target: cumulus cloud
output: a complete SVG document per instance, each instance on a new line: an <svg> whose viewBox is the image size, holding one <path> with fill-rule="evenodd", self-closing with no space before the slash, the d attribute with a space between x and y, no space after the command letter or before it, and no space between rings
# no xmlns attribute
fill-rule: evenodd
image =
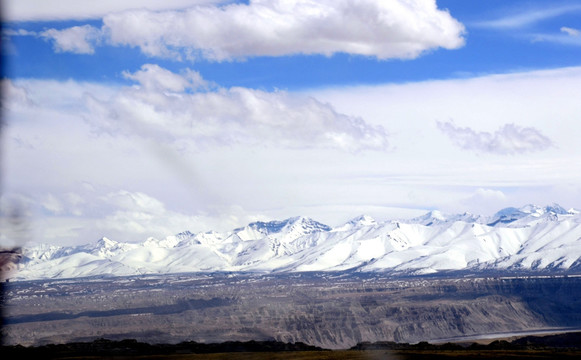
<svg viewBox="0 0 581 360"><path fill-rule="evenodd" d="M498 209L499 205L507 201L507 196L500 190L484 188L479 188L467 198L463 202L466 206L470 206L479 209L488 208L489 211L494 211Z"/></svg>
<svg viewBox="0 0 581 360"><path fill-rule="evenodd" d="M503 155L519 154L544 150L552 146L552 141L538 130L532 127L523 128L513 124L507 124L502 127L493 133L487 132L478 132L468 127L457 127L454 123L448 122L437 122L438 128L451 139L453 143L463 149L470 150L477 152L492 153Z"/></svg>
<svg viewBox="0 0 581 360"><path fill-rule="evenodd" d="M292 94L282 91L269 92L238 87L227 88L217 88L211 91L192 91L207 84L198 73L188 70L178 75L156 65L148 64L135 73L125 73L125 77L137 81L136 86L124 88L120 93L107 100L101 100L89 96L86 100L90 111L86 118L97 130L111 134L137 135L152 140L186 146L226 145L239 144L262 144L292 148L336 148L355 152L366 149L383 150L388 147L388 135L382 127L367 124L363 119L349 116L336 112L331 105L322 103L313 98Z"/></svg>
<svg viewBox="0 0 581 360"><path fill-rule="evenodd" d="M232 4L224 6L197 6L181 11L153 11L144 9L107 14L103 19L103 31L109 35L110 44L137 47L148 56L202 58L218 61L255 56L278 56L294 54L323 54L329 56L336 53L346 53L375 57L379 59L402 58L414 58L426 51L438 48L454 49L463 46L464 27L446 11L438 9L435 0L384 1L380 0L299 0L290 2L282 0L252 0L247 4Z"/></svg>
<svg viewBox="0 0 581 360"><path fill-rule="evenodd" d="M47 40L53 41L53 45L56 52L70 52L80 54L93 54L95 45L102 38L101 30L89 25L82 26L77 26L61 30L53 29L49 29L42 32L38 35Z"/></svg>
<svg viewBox="0 0 581 360"><path fill-rule="evenodd" d="M176 74L155 64L144 64L142 68L134 73L124 72L123 76L138 83L145 89L151 91L164 91L183 92L189 89L190 90L206 89L211 85L208 81L204 80L199 73L190 69L186 69L182 75Z"/></svg>
<svg viewBox="0 0 581 360"><path fill-rule="evenodd" d="M478 188L475 192L470 198L471 200L482 201L498 200L498 201L506 199L506 195L501 191L492 189Z"/></svg>

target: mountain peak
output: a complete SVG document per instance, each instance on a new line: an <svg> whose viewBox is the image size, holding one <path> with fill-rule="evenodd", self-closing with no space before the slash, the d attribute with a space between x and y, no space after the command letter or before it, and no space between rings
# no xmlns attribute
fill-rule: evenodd
<svg viewBox="0 0 581 360"><path fill-rule="evenodd" d="M279 233L286 229L293 228L299 226L301 227L309 233L316 231L328 231L332 228L324 224L318 222L310 218L306 217L296 216L280 221L274 220L276 221L262 222L262 221L250 223L248 227L266 234L270 234Z"/></svg>
<svg viewBox="0 0 581 360"><path fill-rule="evenodd" d="M283 221L275 220L266 222L260 221L254 222L247 225L250 228L266 234L277 233L279 232L286 226L295 218L290 218ZM239 231L244 228L241 228L234 231Z"/></svg>
<svg viewBox="0 0 581 360"><path fill-rule="evenodd" d="M552 203L554 204L547 205L543 207L532 204L528 204L518 209L517 210L523 213L528 214L535 214L539 216L548 213L561 214L561 215L569 213L562 207L556 203Z"/></svg>
<svg viewBox="0 0 581 360"><path fill-rule="evenodd" d="M329 231L332 229L326 225L307 217L295 217L288 220L287 218L289 231L292 228L300 228L305 234L314 232L323 231Z"/></svg>
<svg viewBox="0 0 581 360"><path fill-rule="evenodd" d="M97 247L110 248L118 245L119 243L106 237L102 237L102 238L98 240L95 247Z"/></svg>
<svg viewBox="0 0 581 360"><path fill-rule="evenodd" d="M546 206L545 207L545 211L548 212L552 212L556 214L564 215L569 213L569 212L558 204L557 203L553 203L553 204Z"/></svg>
<svg viewBox="0 0 581 360"><path fill-rule="evenodd" d="M565 215L570 213L559 205L555 203L543 207L532 204L528 204L519 208L511 207L506 208L499 211L493 215L491 220L488 225L493 226L499 223L507 224L515 222L518 220L530 217L535 218L539 218L550 215L552 218L558 215Z"/></svg>
<svg viewBox="0 0 581 360"><path fill-rule="evenodd" d="M271 240L276 239L283 242L291 242L306 235L319 232L326 232L332 229L328 226L307 217L296 216L281 221L277 220L265 222L259 221L251 223L244 227L233 230L233 236L244 241L253 241L267 237Z"/></svg>
<svg viewBox="0 0 581 360"><path fill-rule="evenodd" d="M442 213L441 211L437 210L432 210L421 216L411 219L410 222L415 223L421 224L427 226L429 226L435 223L443 222L447 221L447 216Z"/></svg>
<svg viewBox="0 0 581 360"><path fill-rule="evenodd" d="M176 235L176 237L183 238L188 238L193 237L196 235L190 231L186 230L186 231L181 232Z"/></svg>
<svg viewBox="0 0 581 360"><path fill-rule="evenodd" d="M376 220L370 216L368 215L361 215L359 216L354 218L348 222L349 224L357 226L369 226L377 224Z"/></svg>
<svg viewBox="0 0 581 360"><path fill-rule="evenodd" d="M506 216L516 214L524 213L526 209L529 209L531 205L528 205L520 208L510 207L504 208L500 210L495 213L495 216Z"/></svg>

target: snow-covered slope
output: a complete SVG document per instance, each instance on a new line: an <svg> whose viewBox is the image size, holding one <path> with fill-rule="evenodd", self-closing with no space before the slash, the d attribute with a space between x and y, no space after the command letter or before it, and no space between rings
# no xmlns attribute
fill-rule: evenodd
<svg viewBox="0 0 581 360"><path fill-rule="evenodd" d="M213 232L194 234L187 231L161 240L150 238L139 244L118 242L104 237L94 244L75 247L64 247L41 245L27 249L15 279L27 279L113 275L210 271L327 271L353 269L364 271L387 271L401 273L425 274L451 270L486 270L581 271L581 214L575 210L568 211L557 205L541 207L529 205L523 207L503 209L491 217L486 217L469 214L449 215L434 211L420 217L409 220L379 222L368 216L360 216L335 229L305 217L295 217L283 221L257 222L226 233Z"/></svg>

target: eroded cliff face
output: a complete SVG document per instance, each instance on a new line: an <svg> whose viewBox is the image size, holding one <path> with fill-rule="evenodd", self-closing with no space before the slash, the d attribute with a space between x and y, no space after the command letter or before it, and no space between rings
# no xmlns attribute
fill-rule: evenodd
<svg viewBox="0 0 581 360"><path fill-rule="evenodd" d="M278 313L285 321L272 328L272 333L277 333L277 339L285 341L300 341L330 348L345 348L362 341L381 341L414 342L468 335L523 331L550 327L581 326L581 282L577 279L538 279L494 279L414 281L370 284L362 288L355 287L321 291L317 296L316 291L303 293L304 300L294 302L293 311Z"/></svg>
<svg viewBox="0 0 581 360"><path fill-rule="evenodd" d="M141 278L118 278L109 280L36 282L11 284L9 288L9 305L6 331L8 343L34 344L91 340L98 337L114 339L132 338L153 343L174 343L182 341L217 342L232 340L277 340L287 342L302 342L328 348L347 348L363 341L383 341L414 342L469 335L522 331L559 327L581 327L581 278L573 277L545 278L478 278L440 279L417 278L398 280L375 274L330 274L311 273L286 275L217 275L211 276L187 275Z"/></svg>

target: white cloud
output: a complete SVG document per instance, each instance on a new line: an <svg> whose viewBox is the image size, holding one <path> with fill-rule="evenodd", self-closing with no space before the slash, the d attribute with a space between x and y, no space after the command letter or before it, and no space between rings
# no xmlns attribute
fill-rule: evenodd
<svg viewBox="0 0 581 360"><path fill-rule="evenodd" d="M39 35L45 39L53 41L55 51L60 52L70 52L80 54L93 54L95 44L99 42L102 36L100 30L89 25L85 25L83 26L77 26L61 30L53 29L49 29L42 32Z"/></svg>
<svg viewBox="0 0 581 360"><path fill-rule="evenodd" d="M97 222L97 226L103 233L119 238L125 241L137 241L141 236L141 240L151 236L161 238L181 232L189 229L195 221L196 217L186 215L172 211L167 210L164 204L159 200L141 192L131 192L124 190L109 193L101 197L103 202L102 206L111 206L111 212Z"/></svg>
<svg viewBox="0 0 581 360"><path fill-rule="evenodd" d="M36 36L39 34L36 32L23 29L17 29L19 30L11 29L3 29L1 33L5 36Z"/></svg>
<svg viewBox="0 0 581 360"><path fill-rule="evenodd" d="M523 128L512 124L507 124L502 127L493 133L485 132L478 132L468 127L458 127L454 124L450 122L437 122L438 128L444 133L458 146L463 149L477 151L475 152L493 153L503 155L521 154L521 153L541 151L547 149L553 145L551 140L544 135L537 129L530 127Z"/></svg>
<svg viewBox="0 0 581 360"><path fill-rule="evenodd" d="M2 226L0 234L0 247L24 246L29 242L40 243L72 244L76 245L90 243L104 236L120 241L137 242L153 237L160 239L185 231L227 231L249 222L268 219L260 215L251 214L239 206L232 206L222 213L209 215L201 213L189 214L169 209L160 200L142 192L122 190L106 192L92 190L88 191L21 196L13 196L9 199L4 195L0 200L0 222Z"/></svg>
<svg viewBox="0 0 581 360"><path fill-rule="evenodd" d="M510 205L516 206L521 204L510 204L506 195L502 190L483 188L479 188L467 197L462 199L457 204L453 205L454 211L467 211L481 215L490 215L499 210Z"/></svg>
<svg viewBox="0 0 581 360"><path fill-rule="evenodd" d="M150 56L204 58L218 61L253 56L278 56L294 54L323 54L329 56L339 52L375 57L379 59L402 58L414 58L426 51L438 48L455 49L464 45L464 27L447 12L438 9L435 0L386 1L376 0L299 0L290 2L281 0L254 0L247 4L233 4L221 7L213 6L192 7L183 11L168 11L156 12L148 10L129 11L109 14L103 18L105 31L109 34L112 44L139 47L142 52Z"/></svg>
<svg viewBox="0 0 581 360"><path fill-rule="evenodd" d="M33 102L31 101L25 88L16 85L9 79L2 79L0 82L1 91L0 92L0 105L2 109L6 109L11 107L24 106L32 106Z"/></svg>
<svg viewBox="0 0 581 360"><path fill-rule="evenodd" d="M500 205L517 206L531 202L542 204L556 202L566 207L578 207L581 202L581 149L578 145L581 122L578 95L581 91L581 67L440 81L317 90L303 93L271 92L210 86L199 93L195 89L201 81L187 72L169 73L163 68L148 66L126 73L137 83L127 87L70 81L16 80L10 83L35 106L14 106L12 98L7 115L6 139L17 138L32 145L24 149L8 141L4 143L3 184L6 193L20 192L29 195L37 216L29 222L34 239L56 243L83 243L107 236L117 240L139 241L148 236L162 237L182 231L230 230L256 219L279 219L299 215L307 215L334 226L365 211L384 219L408 216L404 210L447 207L479 214L496 211ZM460 119L475 137L509 137L505 124L514 124L517 138L528 144L519 156L483 156L481 151L461 151L435 126L438 119ZM389 146L395 151L340 152L340 144L323 136L329 132L344 132L357 149L366 149L365 141L357 138L357 119L365 119L362 129L389 128ZM536 129L556 145L534 153L527 139L519 139L527 128ZM51 214L42 205L51 193L61 205L51 207L61 212ZM113 136L94 134L96 128L109 130Z"/></svg>
<svg viewBox="0 0 581 360"><path fill-rule="evenodd" d="M501 199L503 202L506 198L506 196L502 191L498 190L490 189L478 188L475 192L470 198L473 202L474 200L479 201L486 201L495 200L500 201Z"/></svg>
<svg viewBox="0 0 581 360"><path fill-rule="evenodd" d="M363 86L316 90L311 93L322 101L331 103L341 113L359 115L372 124L380 124L389 129L391 146L395 149L391 156L370 154L374 159L349 168L356 174L366 174L388 188L392 184L401 184L409 187L409 191L420 195L409 201L423 208L436 206L451 199L468 197L463 187L477 188L526 187L535 188L549 184L557 188L563 184L581 180L581 163L577 160L581 154L577 136L581 122L577 94L581 92L581 67L573 67L543 71L536 71L449 80L375 86ZM451 133L455 135L454 128L468 127L467 137L484 147L483 134L490 139L505 140L507 144L498 145L505 154L513 150L516 156L492 156L481 149L459 151L459 147L437 127L436 120L445 123L449 119L461 119L461 126L453 125ZM547 203L553 202L552 193L546 192L541 195ZM505 124L514 124L516 135L510 136ZM527 132L519 131L527 128L535 129L529 138L523 137ZM367 164L374 164L375 172L371 175ZM354 175L354 182L360 181L363 175ZM523 197L512 203L527 203ZM403 189L390 194L400 194ZM547 137L552 145L548 146Z"/></svg>
<svg viewBox="0 0 581 360"><path fill-rule="evenodd" d="M568 27L561 27L561 32L563 32L571 36L576 37L580 35L581 35L581 31L580 30Z"/></svg>
<svg viewBox="0 0 581 360"><path fill-rule="evenodd" d="M64 207L62 203L52 194L48 194L45 198L41 205L43 208L52 214L60 214L64 211Z"/></svg>
<svg viewBox="0 0 581 360"><path fill-rule="evenodd" d="M561 33L557 34L552 33L548 34L546 33L542 34L538 34L530 35L534 42L550 42L558 44L574 46L581 46L581 32L580 30L568 27L561 27Z"/></svg>
<svg viewBox="0 0 581 360"><path fill-rule="evenodd" d="M528 40L534 43L539 42L550 42L556 44L572 46L581 46L581 37L579 37L579 30L569 27L560 27L560 33L548 32L542 26L542 22L547 22L553 19L578 13L581 13L581 5L565 5L561 4L559 5L542 8L541 7L517 8L517 11L506 10L511 14L496 19L472 23L469 26L499 30L510 30L512 36L522 39Z"/></svg>
<svg viewBox="0 0 581 360"><path fill-rule="evenodd" d="M581 36L577 36L561 34L535 34L530 36L533 42L549 42L557 44L572 46L581 46Z"/></svg>
<svg viewBox="0 0 581 360"><path fill-rule="evenodd" d="M553 6L545 8L532 8L520 10L509 15L492 20L483 21L471 24L472 26L489 28L504 29L510 29L521 28L535 24L539 22L564 15L581 11L581 5L565 5L563 6Z"/></svg>
<svg viewBox="0 0 581 360"><path fill-rule="evenodd" d="M255 56L280 56L298 54L322 54L328 56L338 53L345 53L387 59L395 58L410 59L418 57L425 52L439 48L454 49L464 46L464 26L456 20L446 11L438 9L435 0L400 0L387 2L379 0L299 0L291 2L283 0L254 0L247 4L239 3L218 6L212 3L184 8L184 4L178 2L173 6L153 6L149 3L137 7L129 5L115 7L110 4L103 7L103 26L100 30L90 25L76 26L71 28L45 30L37 35L54 42L55 51L82 54L93 54L101 40L108 45L138 47L145 54L151 56L193 60L203 58L215 61L238 59ZM3 33L13 36L35 35L31 32L10 30ZM78 8L73 7L73 13L78 13Z"/></svg>
<svg viewBox="0 0 581 360"><path fill-rule="evenodd" d="M385 150L388 146L388 135L382 127L368 124L362 119L338 113L330 105L322 103L313 98L291 94L283 91L272 92L236 87L228 89L220 88L213 91L190 92L206 82L195 72L187 69L182 76L153 65L144 65L142 69L132 74L126 72L125 77L138 81L138 86L125 88L110 99L101 100L88 96L87 101L90 112L86 117L99 131L114 134L136 135L157 141L186 147L227 146L234 144L248 144L295 148L336 148L355 152L368 149L375 150Z"/></svg>
<svg viewBox="0 0 581 360"><path fill-rule="evenodd" d="M116 192L109 193L102 198L106 203L110 204L116 208L126 211L147 213L153 215L159 215L165 211L165 207L162 202L141 192L130 192L125 190L121 190Z"/></svg>
<svg viewBox="0 0 581 360"><path fill-rule="evenodd" d="M185 70L183 75L176 74L155 64L144 64L142 68L134 73L124 72L123 75L125 78L133 80L138 83L146 90L151 91L162 91L183 92L189 89L190 90L207 89L210 85L209 81L204 80L199 73L190 69Z"/></svg>
<svg viewBox="0 0 581 360"><path fill-rule="evenodd" d="M178 9L204 4L211 4L229 2L222 0L166 0L162 1L156 0L106 0L94 1L60 0L41 1L35 0L18 0L16 1L3 1L2 6L4 21L38 21L94 19L100 18L110 13L122 11L130 9L144 9L155 10Z"/></svg>

